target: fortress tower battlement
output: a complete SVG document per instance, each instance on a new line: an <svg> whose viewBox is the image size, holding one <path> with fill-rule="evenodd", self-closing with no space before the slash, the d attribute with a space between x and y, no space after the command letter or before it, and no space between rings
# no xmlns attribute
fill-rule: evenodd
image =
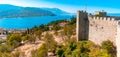
<svg viewBox="0 0 120 57"><path fill-rule="evenodd" d="M96 44L100 45L103 41L109 40L112 41L117 48L117 57L120 57L120 43L119 45L120 39L120 17L110 16L106 16L106 12L98 12L95 14L100 14L100 17L99 15L95 16L97 15L87 15L89 14L85 11L77 11L77 21L76 26L77 26L76 30L77 36L77 41L84 40L88 40L92 41Z"/></svg>
<svg viewBox="0 0 120 57"><path fill-rule="evenodd" d="M84 14L88 14L86 11L80 10L78 11L76 11L82 14L83 13Z"/></svg>
<svg viewBox="0 0 120 57"><path fill-rule="evenodd" d="M104 17L92 16L87 17L91 20L95 20L108 21L116 21L116 17L106 17L108 16Z"/></svg>

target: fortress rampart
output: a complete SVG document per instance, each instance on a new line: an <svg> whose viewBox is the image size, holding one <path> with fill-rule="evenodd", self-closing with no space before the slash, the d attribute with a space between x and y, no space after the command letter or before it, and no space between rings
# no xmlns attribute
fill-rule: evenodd
<svg viewBox="0 0 120 57"><path fill-rule="evenodd" d="M83 11L78 11L77 14L77 25L76 23L77 29L76 27L77 39L78 41L86 39L89 40L93 41L94 43L99 45L104 41L109 40L113 42L117 49L117 57L120 57L120 17L105 16L107 15L103 14L105 15L101 15L104 17L98 17L94 15L88 15L88 13Z"/></svg>
<svg viewBox="0 0 120 57"><path fill-rule="evenodd" d="M100 44L104 41L107 40L111 40L115 45L115 40L117 33L117 22L115 18L113 17L98 17L94 16L92 17L88 17L89 21L89 38L88 39L96 43L96 44Z"/></svg>

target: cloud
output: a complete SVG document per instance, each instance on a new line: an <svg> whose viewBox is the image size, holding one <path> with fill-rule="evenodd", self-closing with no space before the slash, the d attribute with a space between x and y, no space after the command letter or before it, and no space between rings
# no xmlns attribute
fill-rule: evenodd
<svg viewBox="0 0 120 57"><path fill-rule="evenodd" d="M0 0L0 4L7 4L18 5L22 5L23 1L24 0Z"/></svg>

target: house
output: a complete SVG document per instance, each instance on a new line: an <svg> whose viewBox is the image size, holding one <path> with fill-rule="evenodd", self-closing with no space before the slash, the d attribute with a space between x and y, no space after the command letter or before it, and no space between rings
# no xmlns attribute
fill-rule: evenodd
<svg viewBox="0 0 120 57"><path fill-rule="evenodd" d="M68 24L68 21L65 21L58 24L62 27L63 27Z"/></svg>

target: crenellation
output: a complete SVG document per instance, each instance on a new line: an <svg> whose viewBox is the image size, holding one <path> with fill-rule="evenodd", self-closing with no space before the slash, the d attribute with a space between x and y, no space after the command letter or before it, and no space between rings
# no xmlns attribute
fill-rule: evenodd
<svg viewBox="0 0 120 57"><path fill-rule="evenodd" d="M87 14L87 12L82 10L82 11L79 10L78 12L82 14Z"/></svg>
<svg viewBox="0 0 120 57"><path fill-rule="evenodd" d="M107 17L107 21L110 21L112 19L109 17Z"/></svg>
<svg viewBox="0 0 120 57"><path fill-rule="evenodd" d="M95 20L96 18L94 15L93 19Z"/></svg>
<svg viewBox="0 0 120 57"><path fill-rule="evenodd" d="M101 19L99 18L101 17L96 17L97 20Z"/></svg>
<svg viewBox="0 0 120 57"><path fill-rule="evenodd" d="M104 22L106 20L108 19L105 17L103 17Z"/></svg>
<svg viewBox="0 0 120 57"><path fill-rule="evenodd" d="M103 17L100 17L100 20L103 20Z"/></svg>
<svg viewBox="0 0 120 57"><path fill-rule="evenodd" d="M114 21L115 21L115 18L112 17L111 20Z"/></svg>
<svg viewBox="0 0 120 57"><path fill-rule="evenodd" d="M94 19L95 18L91 15L88 15L89 20L90 19Z"/></svg>
<svg viewBox="0 0 120 57"><path fill-rule="evenodd" d="M96 20L96 21L108 21L109 23L111 21L113 22L113 21L116 21L116 18L113 17L96 17L96 16L93 16L93 17L90 16L90 17L87 18L90 18L92 20L93 19L93 20ZM92 19L91 18L92 18Z"/></svg>

